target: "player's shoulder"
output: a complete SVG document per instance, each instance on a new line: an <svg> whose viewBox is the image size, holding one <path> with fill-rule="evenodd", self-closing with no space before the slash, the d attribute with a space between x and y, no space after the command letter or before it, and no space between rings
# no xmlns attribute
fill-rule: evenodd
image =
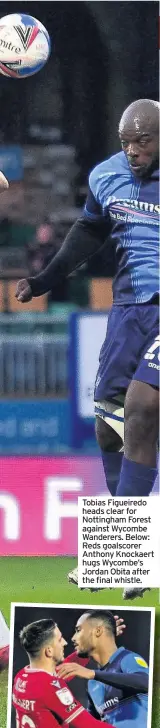
<svg viewBox="0 0 160 728"><path fill-rule="evenodd" d="M113 180L120 175L128 174L129 170L128 164L125 155L123 151L115 154L109 157L105 160L94 167L91 172L89 176L89 185L93 192L99 183L105 181L105 183Z"/></svg>
<svg viewBox="0 0 160 728"><path fill-rule="evenodd" d="M14 683L15 683L21 680L25 680L27 672L26 671L25 667L22 668L22 669L17 672L14 679Z"/></svg>
<svg viewBox="0 0 160 728"><path fill-rule="evenodd" d="M133 651L129 650L124 650L124 654L122 656L121 667L122 671L127 671L127 667L129 671L131 671L136 672L144 670L148 670L148 665L144 658L137 653Z"/></svg>
<svg viewBox="0 0 160 728"><path fill-rule="evenodd" d="M128 171L128 164L125 155L123 151L120 152L115 154L111 156L110 156L103 161L96 165L92 170L90 174L90 178L94 177L98 178L113 174L117 175Z"/></svg>
<svg viewBox="0 0 160 728"><path fill-rule="evenodd" d="M29 665L27 665L18 672L15 679L23 679L23 680L28 678L30 681L34 681L38 679L38 684L44 685L42 684L46 683L50 684L51 683L53 679L53 675L52 674L47 672L47 671L31 669Z"/></svg>
<svg viewBox="0 0 160 728"><path fill-rule="evenodd" d="M48 686L52 685L56 685L56 678L53 674L46 671L40 670L38 673L38 680L39 684L44 685L48 685Z"/></svg>

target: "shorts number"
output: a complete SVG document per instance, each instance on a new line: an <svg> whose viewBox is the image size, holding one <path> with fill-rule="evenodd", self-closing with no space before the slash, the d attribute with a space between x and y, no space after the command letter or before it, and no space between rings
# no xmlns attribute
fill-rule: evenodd
<svg viewBox="0 0 160 728"><path fill-rule="evenodd" d="M36 728L35 724L31 718L29 716L25 715L20 719L20 717L17 712L16 715L16 728Z"/></svg>
<svg viewBox="0 0 160 728"><path fill-rule="evenodd" d="M160 335L158 335L155 340L154 342L148 350L145 355L144 358L148 360L153 360L155 356L157 348L158 350L160 346ZM158 356L158 360L160 360L160 353L158 353L157 356Z"/></svg>

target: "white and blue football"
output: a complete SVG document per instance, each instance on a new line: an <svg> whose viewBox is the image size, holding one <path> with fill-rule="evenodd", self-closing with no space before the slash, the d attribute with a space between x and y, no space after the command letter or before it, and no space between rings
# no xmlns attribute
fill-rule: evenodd
<svg viewBox="0 0 160 728"><path fill-rule="evenodd" d="M50 54L51 46L50 38L48 32L41 22L32 16L19 13L8 15L0 19L0 73L7 77L18 79L27 77L40 71L48 60Z"/></svg>

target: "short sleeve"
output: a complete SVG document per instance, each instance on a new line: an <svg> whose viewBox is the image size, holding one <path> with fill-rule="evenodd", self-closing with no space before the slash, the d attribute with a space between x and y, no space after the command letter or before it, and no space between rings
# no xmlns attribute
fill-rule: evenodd
<svg viewBox="0 0 160 728"><path fill-rule="evenodd" d="M103 220L104 220L103 213L101 206L96 200L89 186L88 191L88 193L83 213L85 218L86 218L92 221L92 220L96 222Z"/></svg>
<svg viewBox="0 0 160 728"><path fill-rule="evenodd" d="M130 652L123 658L121 664L121 668L122 672L127 673L132 673L143 672L147 674L148 674L149 670L147 662L142 657L137 654L133 652Z"/></svg>

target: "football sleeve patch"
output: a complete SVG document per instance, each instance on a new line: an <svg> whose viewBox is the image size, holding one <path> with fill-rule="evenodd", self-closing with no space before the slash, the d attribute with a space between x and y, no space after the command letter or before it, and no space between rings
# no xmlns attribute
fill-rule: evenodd
<svg viewBox="0 0 160 728"><path fill-rule="evenodd" d="M147 668L148 670L148 665L146 661L142 658L140 657L136 657L135 660L138 665L140 665L140 667Z"/></svg>
<svg viewBox="0 0 160 728"><path fill-rule="evenodd" d="M148 665L146 661L139 655L133 652L130 652L129 654L124 657L121 664L121 668L123 672L127 673L131 673L144 672L148 673Z"/></svg>

